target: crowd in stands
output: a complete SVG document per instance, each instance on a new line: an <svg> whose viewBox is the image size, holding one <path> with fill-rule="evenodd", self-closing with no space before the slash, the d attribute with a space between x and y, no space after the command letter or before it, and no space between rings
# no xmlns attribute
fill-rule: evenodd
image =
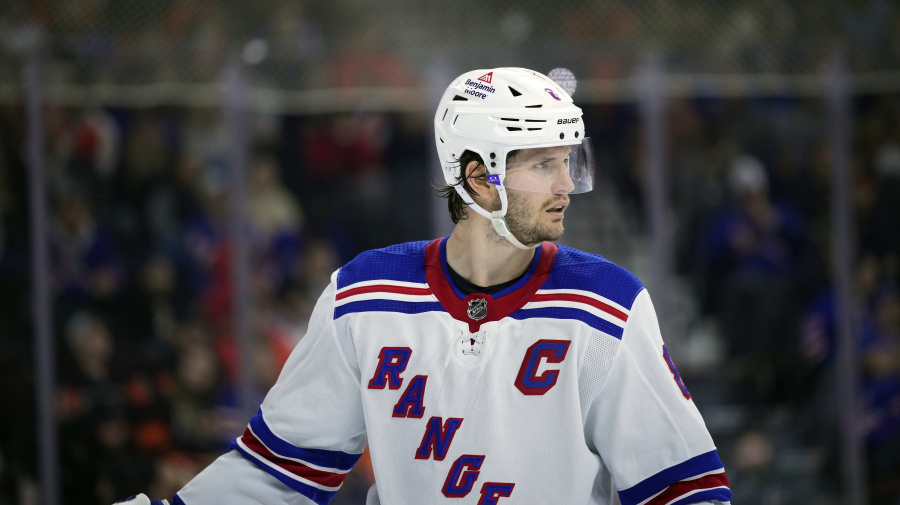
<svg viewBox="0 0 900 505"><path fill-rule="evenodd" d="M244 430L237 398L238 349L234 332L233 246L230 223L229 165L218 110L112 110L48 107L46 113L49 234L54 332L58 361L54 407L59 422L61 483L66 503L107 503L145 488L155 496L169 496L226 448L229 441ZM403 127L408 118L364 114L325 118L278 117L274 128L254 128L244 181L246 227L239 238L248 246L252 379L257 403L274 383L284 362L304 333L311 310L334 270L362 250L413 237L413 230L425 230L425 213L387 213L389 205L418 206L428 195L427 172L410 173L426 146L426 132ZM34 477L34 399L30 389L33 376L29 305L30 264L24 136L14 125L21 121L21 108L9 107L1 110L3 203L0 249L0 293L9 304L2 310L2 319L3 395L13 402L0 430L0 503L15 503L23 476ZM351 503L367 490L365 462L356 486L351 478L341 499ZM391 187L386 179L388 172L405 180ZM400 194L415 183L420 194Z"/></svg>
<svg viewBox="0 0 900 505"><path fill-rule="evenodd" d="M670 112L669 165L671 170L679 271L691 280L703 317L713 321L725 343L725 353L715 375L729 383L726 402L743 406L747 419L733 445L735 493L754 503L804 503L839 495L842 469L840 383L835 371L839 342L834 239L836 233L832 181L835 152L830 147L823 100L779 97L765 100L700 100L673 103ZM853 328L860 377L858 424L864 440L870 503L894 505L900 494L900 281L900 100L897 95L855 97L854 105L849 191L854 233ZM822 480L810 483L785 477L805 465ZM788 461L788 451L800 447L813 448L811 462Z"/></svg>

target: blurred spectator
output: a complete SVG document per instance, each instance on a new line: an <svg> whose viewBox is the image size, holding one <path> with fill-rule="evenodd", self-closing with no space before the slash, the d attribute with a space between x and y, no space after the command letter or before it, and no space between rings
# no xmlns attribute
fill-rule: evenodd
<svg viewBox="0 0 900 505"><path fill-rule="evenodd" d="M193 342L181 348L177 359L176 372L177 389L172 399L172 430L175 443L178 448L184 451L204 452L222 450L237 429L229 423L219 404L222 394L219 367L216 356L209 344Z"/></svg>
<svg viewBox="0 0 900 505"><path fill-rule="evenodd" d="M743 362L742 375L748 389L739 393L745 401L757 402L782 390L778 383L791 368L791 353L796 352L791 340L784 337L794 331L801 306L798 298L800 275L808 250L805 223L800 214L789 204L774 202L769 195L768 175L759 160L749 156L739 156L731 164L727 179L730 198L727 204L712 216L704 241L703 256L708 269L704 292L708 305L721 322L723 334L728 339L732 360Z"/></svg>
<svg viewBox="0 0 900 505"><path fill-rule="evenodd" d="M317 233L342 245L341 258L346 261L352 258L351 251L362 250L378 246L389 212L390 181L385 161L385 153L390 130L389 115L377 113L341 114L311 121L303 133L303 157L305 177L300 196L312 222L318 223ZM358 209L358 212L348 213L349 208ZM344 246L348 238L352 241L349 246Z"/></svg>
<svg viewBox="0 0 900 505"><path fill-rule="evenodd" d="M75 190L81 192L102 211L110 210L114 193L114 182L117 175L122 148L122 140L120 131L112 116L102 109L90 109L80 112L59 107L50 107L47 112L47 134L51 143L49 160L50 164L49 175L53 189L59 193Z"/></svg>
<svg viewBox="0 0 900 505"><path fill-rule="evenodd" d="M258 296L272 296L285 283L291 281L296 274L299 260L302 252L305 217L296 199L283 184L277 160L273 157L261 155L255 158L251 164L248 176L246 205L254 247L256 282L255 290Z"/></svg>
<svg viewBox="0 0 900 505"><path fill-rule="evenodd" d="M202 200L204 188L204 169L198 156L189 152L181 152L170 169L166 170L165 178L153 186L147 196L146 217L154 246L168 249L175 245L182 224L193 219L202 212Z"/></svg>
<svg viewBox="0 0 900 505"><path fill-rule="evenodd" d="M867 406L867 437L868 467L872 500L876 504L893 504L891 500L900 494L900 291L896 283L885 283L880 287L873 300L874 331L867 335L869 339L863 343L863 360L865 399Z"/></svg>
<svg viewBox="0 0 900 505"><path fill-rule="evenodd" d="M165 348L171 345L177 320L188 316L192 308L192 301L173 263L167 256L160 254L152 254L144 261L137 273L136 289L131 290L128 310L133 332L144 331L137 336L140 342L151 345L164 344ZM151 350L145 347L145 352Z"/></svg>
<svg viewBox="0 0 900 505"><path fill-rule="evenodd" d="M61 477L62 495L67 497L67 503L96 504L102 476L103 447L98 443L99 426L108 420L109 413L122 408L125 403L124 389L121 385L123 378L114 366L114 344L108 328L102 321L88 314L80 313L71 318L67 323L66 334L67 351L59 376L55 402L56 415L61 425L60 455L64 471Z"/></svg>
<svg viewBox="0 0 900 505"><path fill-rule="evenodd" d="M109 232L97 222L84 196L76 192L61 195L55 206L53 233L51 237L54 277L61 296L75 300L92 301L108 300L117 294L121 288L123 275L121 261Z"/></svg>
<svg viewBox="0 0 900 505"><path fill-rule="evenodd" d="M864 247L881 256L892 256L895 262L900 261L900 106L892 108L896 114L893 119L893 124L889 125L884 139L873 154L874 162L874 185L878 187L871 211L871 219L867 224L866 235L861 237Z"/></svg>
<svg viewBox="0 0 900 505"><path fill-rule="evenodd" d="M726 307L715 307L716 302L727 304L722 295L735 283L746 283L748 288L756 281L778 280L782 279L789 280L805 253L805 222L790 204L772 202L768 192L768 177L764 168L757 159L747 156L741 156L734 160L728 172L728 188L731 195L727 205L714 215L705 238L705 258L710 264L710 275L707 281L707 295L714 306L715 311L722 314ZM756 333L766 337L770 332L764 331Z"/></svg>

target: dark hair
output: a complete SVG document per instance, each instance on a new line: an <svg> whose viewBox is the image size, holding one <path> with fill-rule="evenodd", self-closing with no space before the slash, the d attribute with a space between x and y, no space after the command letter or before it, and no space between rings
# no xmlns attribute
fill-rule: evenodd
<svg viewBox="0 0 900 505"><path fill-rule="evenodd" d="M441 197L448 199L448 208L454 225L468 216L464 211L468 205L457 192L454 186L461 184L468 194L474 196L478 194L472 189L469 183L469 179L486 179L486 173L477 176L465 177L466 168L470 162L477 161L479 166L483 166L484 162L480 156L472 151L466 150L462 154L457 161L459 165L459 171L456 180L453 185L435 186ZM509 165L511 161L521 151L517 149L509 152L506 157L506 164Z"/></svg>
<svg viewBox="0 0 900 505"><path fill-rule="evenodd" d="M477 193L472 189L466 176L466 168L470 162L477 161L479 166L483 166L483 160L479 155L469 150L465 150L456 162L459 164L459 171L454 185L434 186L442 198L447 198L451 220L455 224L462 220L468 218L465 210L468 205L458 193L454 186L461 184L468 194L475 196ZM485 178L485 174L473 178L480 179Z"/></svg>

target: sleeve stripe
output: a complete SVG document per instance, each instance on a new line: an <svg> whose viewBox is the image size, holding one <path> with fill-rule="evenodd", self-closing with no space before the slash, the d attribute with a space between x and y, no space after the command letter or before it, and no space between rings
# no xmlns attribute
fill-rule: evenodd
<svg viewBox="0 0 900 505"><path fill-rule="evenodd" d="M336 451L317 449L306 449L297 447L274 434L269 428L263 418L262 409L250 420L249 428L256 437L273 453L283 458L301 461L309 466L325 469L336 472L346 472L352 469L362 454L353 454Z"/></svg>
<svg viewBox="0 0 900 505"><path fill-rule="evenodd" d="M357 295L369 293L391 293L409 295L431 295L431 290L426 287L395 286L382 284L383 285L377 285L361 286L343 290L336 295L335 299L340 300Z"/></svg>
<svg viewBox="0 0 900 505"><path fill-rule="evenodd" d="M718 473L709 475L695 479L677 482L645 503L647 505L672 505L683 501L680 499L690 496L696 498L695 494L710 490L723 490L728 492L730 501L730 490L728 490L728 479L724 472Z"/></svg>
<svg viewBox="0 0 900 505"><path fill-rule="evenodd" d="M569 307L561 307L556 304L552 307L542 308L533 308L529 305L512 313L509 317L520 320L535 318L566 319L580 321L603 333L607 334L621 341L624 331L623 327L615 324L605 319L600 318L588 311Z"/></svg>
<svg viewBox="0 0 900 505"><path fill-rule="evenodd" d="M326 487L338 488L344 480L346 473L338 473L330 472L309 467L301 462L280 457L274 454L265 447L252 433L248 428L240 440L246 448L283 469L295 475L309 480Z"/></svg>
<svg viewBox="0 0 900 505"><path fill-rule="evenodd" d="M627 322L628 314L600 300L586 296L576 294L559 292L553 293L538 292L534 297L532 301L567 301L585 304L591 306L616 318L623 322Z"/></svg>
<svg viewBox="0 0 900 505"><path fill-rule="evenodd" d="M173 496L173 501L174 505L186 505L185 503L177 493Z"/></svg>
<svg viewBox="0 0 900 505"><path fill-rule="evenodd" d="M718 501L728 505L732 499L732 492L727 488L713 488L715 489L702 490L671 503L670 505L687 505L701 502Z"/></svg>
<svg viewBox="0 0 900 505"><path fill-rule="evenodd" d="M336 490L330 491L324 490L309 484L306 480L289 474L268 461L257 457L250 451L241 445L240 439L236 439L229 445L236 449L245 457L256 464L259 467L291 489L307 497L313 501L318 505L328 505L331 500L337 494Z"/></svg>
<svg viewBox="0 0 900 505"><path fill-rule="evenodd" d="M665 469L627 489L618 492L622 505L640 505L664 491L670 486L683 481L698 480L697 477L719 470L724 471L724 466L720 460L715 449L706 453L694 457L676 465Z"/></svg>
<svg viewBox="0 0 900 505"><path fill-rule="evenodd" d="M609 298L600 295L592 291L581 290L577 289L540 289L537 293L553 296L559 294L577 295L593 299L613 308L620 312L626 316L630 313L630 308L624 306L616 302Z"/></svg>

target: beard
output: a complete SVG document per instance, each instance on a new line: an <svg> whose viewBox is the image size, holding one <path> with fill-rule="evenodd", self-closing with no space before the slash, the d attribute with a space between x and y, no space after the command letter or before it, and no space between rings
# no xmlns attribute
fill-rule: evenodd
<svg viewBox="0 0 900 505"><path fill-rule="evenodd" d="M505 220L510 231L523 245L532 246L545 241L556 241L563 235L564 227L560 221L557 225L542 222L540 218L546 207L559 199L559 195L551 195L539 209L531 209L527 200L516 191L507 191L508 205ZM489 232L496 241L510 246L512 245L491 227ZM499 195L495 195L491 205L494 210L498 210L502 207Z"/></svg>

